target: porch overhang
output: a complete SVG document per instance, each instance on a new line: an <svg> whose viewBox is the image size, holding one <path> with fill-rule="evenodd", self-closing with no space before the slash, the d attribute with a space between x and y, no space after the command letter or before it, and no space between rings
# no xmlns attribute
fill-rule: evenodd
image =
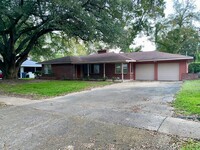
<svg viewBox="0 0 200 150"><path fill-rule="evenodd" d="M92 61L88 62L90 61L86 62L81 62L71 63L74 64L98 64L111 63L125 63L136 62L136 60L125 60L123 61L119 60L116 60L112 61Z"/></svg>

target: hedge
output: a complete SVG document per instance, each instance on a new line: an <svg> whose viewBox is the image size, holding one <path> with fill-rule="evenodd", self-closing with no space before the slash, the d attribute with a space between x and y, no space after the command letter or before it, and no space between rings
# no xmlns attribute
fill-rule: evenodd
<svg viewBox="0 0 200 150"><path fill-rule="evenodd" d="M187 69L189 69L189 73L199 73L200 71L200 62L194 62L189 64L189 68Z"/></svg>

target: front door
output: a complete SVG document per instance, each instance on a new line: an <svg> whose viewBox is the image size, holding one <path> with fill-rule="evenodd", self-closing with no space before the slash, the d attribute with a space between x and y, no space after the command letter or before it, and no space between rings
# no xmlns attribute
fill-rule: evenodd
<svg viewBox="0 0 200 150"><path fill-rule="evenodd" d="M81 65L77 65L76 70L77 68L77 79L80 79L81 77Z"/></svg>

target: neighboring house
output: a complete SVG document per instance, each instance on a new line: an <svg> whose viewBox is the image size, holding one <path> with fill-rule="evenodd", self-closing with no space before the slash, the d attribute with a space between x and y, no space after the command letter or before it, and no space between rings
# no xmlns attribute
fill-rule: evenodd
<svg viewBox="0 0 200 150"><path fill-rule="evenodd" d="M20 68L19 73L19 77L22 78L35 78L35 77L34 73L38 71L41 71L42 69L42 65L37 63L37 62L29 60L27 60L23 62Z"/></svg>
<svg viewBox="0 0 200 150"><path fill-rule="evenodd" d="M69 56L42 62L41 63L43 67L44 76L53 76L57 79L80 79L89 77L90 78L106 78L110 79L115 78L130 80L182 80L184 74L188 73L188 62L194 58L190 57L176 54L172 54L155 51L147 52L120 53L109 53L105 50L101 50L96 54L85 56Z"/></svg>

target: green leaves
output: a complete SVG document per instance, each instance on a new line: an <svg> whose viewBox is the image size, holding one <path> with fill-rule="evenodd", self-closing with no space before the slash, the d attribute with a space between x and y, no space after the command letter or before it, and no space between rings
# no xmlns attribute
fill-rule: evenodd
<svg viewBox="0 0 200 150"><path fill-rule="evenodd" d="M4 57L0 61L2 65L0 68L4 68L8 73L10 68L14 68L18 72L19 65L27 58L30 53L35 56L38 55L47 55L51 56L54 51L63 50L68 52L69 47L62 39L61 35L56 35L58 39L53 44L46 41L45 35L49 33L52 34L60 32L66 34L64 39L73 40L91 42L103 42L114 47L119 47L126 51L138 33L144 29L147 31L150 25L151 19L161 15L164 7L164 0L144 0L140 1L124 0L48 0L4 0L0 2L0 44L1 45L0 52L0 57ZM82 45L73 44L80 48ZM72 54L76 54L73 51Z"/></svg>
<svg viewBox="0 0 200 150"><path fill-rule="evenodd" d="M198 45L200 41L198 30L195 26L194 22L200 19L199 17L196 17L200 14L194 9L195 5L190 1L185 1L185 3L180 3L179 1L175 1L174 4L175 13L170 15L163 21L157 24L156 27L155 39L158 51L162 51L172 53L176 53L186 55L195 56L198 51Z"/></svg>

